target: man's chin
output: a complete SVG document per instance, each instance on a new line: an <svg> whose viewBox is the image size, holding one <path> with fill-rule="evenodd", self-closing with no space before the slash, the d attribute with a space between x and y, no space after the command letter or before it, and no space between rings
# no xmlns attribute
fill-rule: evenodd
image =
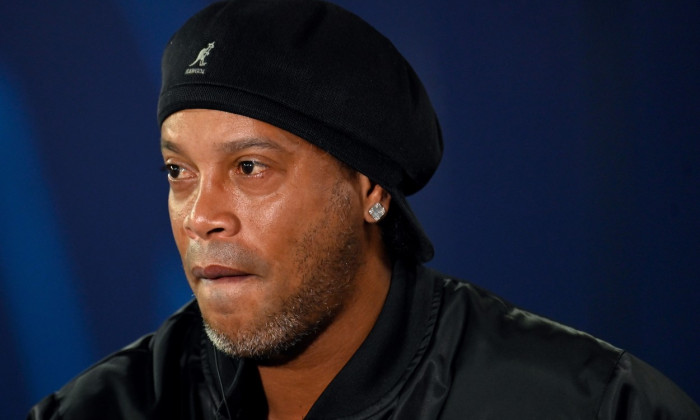
<svg viewBox="0 0 700 420"><path fill-rule="evenodd" d="M252 330L244 331L239 330L232 334L228 333L204 320L204 325L208 338L216 349L229 356L236 358L254 359L258 364L267 365L279 365L291 361L303 353L323 329L320 325L303 329L291 322L269 323L263 327Z"/></svg>
<svg viewBox="0 0 700 420"><path fill-rule="evenodd" d="M258 334L252 333L232 335L223 332L206 321L204 321L204 325L207 336L216 349L231 357L252 359L259 360L276 359L282 351L282 347L277 343L267 342Z"/></svg>

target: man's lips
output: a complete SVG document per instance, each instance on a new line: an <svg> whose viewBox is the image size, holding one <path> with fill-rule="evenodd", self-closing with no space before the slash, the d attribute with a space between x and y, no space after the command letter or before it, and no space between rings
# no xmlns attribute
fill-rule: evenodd
<svg viewBox="0 0 700 420"><path fill-rule="evenodd" d="M217 265L210 265L203 267L197 266L192 269L192 273L195 278L213 280L224 278L241 277L252 275L250 273L237 269L229 267Z"/></svg>

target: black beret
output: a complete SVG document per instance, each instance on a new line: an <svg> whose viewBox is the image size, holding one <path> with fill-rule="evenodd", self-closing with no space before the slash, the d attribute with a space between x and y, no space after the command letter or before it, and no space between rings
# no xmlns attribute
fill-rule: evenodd
<svg viewBox="0 0 700 420"><path fill-rule="evenodd" d="M316 0L234 0L210 5L189 19L171 38L162 57L162 86L158 104L159 125L171 114L180 110L196 108L215 109L243 115L269 123L305 139L381 185L392 194L392 207L397 206L401 214L403 233L414 257L420 261L432 259L433 247L404 198L425 186L436 170L442 155L443 146L439 123L424 87L411 67L389 40L357 16L333 4Z"/></svg>

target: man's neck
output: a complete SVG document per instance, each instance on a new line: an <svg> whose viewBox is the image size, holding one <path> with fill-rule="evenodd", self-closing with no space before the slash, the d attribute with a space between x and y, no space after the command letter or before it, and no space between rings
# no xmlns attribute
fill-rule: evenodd
<svg viewBox="0 0 700 420"><path fill-rule="evenodd" d="M273 420L300 419L304 417L325 389L358 349L369 334L378 317L388 293L391 276L390 266L384 261L378 260L365 266L357 280L357 289L352 298L327 328L299 355L289 362L281 364L257 366L259 371L269 410L269 419Z"/></svg>

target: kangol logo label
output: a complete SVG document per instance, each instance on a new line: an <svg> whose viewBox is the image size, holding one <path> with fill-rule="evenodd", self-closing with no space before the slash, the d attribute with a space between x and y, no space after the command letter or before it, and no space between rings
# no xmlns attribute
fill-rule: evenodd
<svg viewBox="0 0 700 420"><path fill-rule="evenodd" d="M207 64L206 59L215 45L215 42L210 42L207 47L200 50L198 55L196 59L188 66L189 68L185 72L185 74L203 74L206 72L204 68Z"/></svg>

